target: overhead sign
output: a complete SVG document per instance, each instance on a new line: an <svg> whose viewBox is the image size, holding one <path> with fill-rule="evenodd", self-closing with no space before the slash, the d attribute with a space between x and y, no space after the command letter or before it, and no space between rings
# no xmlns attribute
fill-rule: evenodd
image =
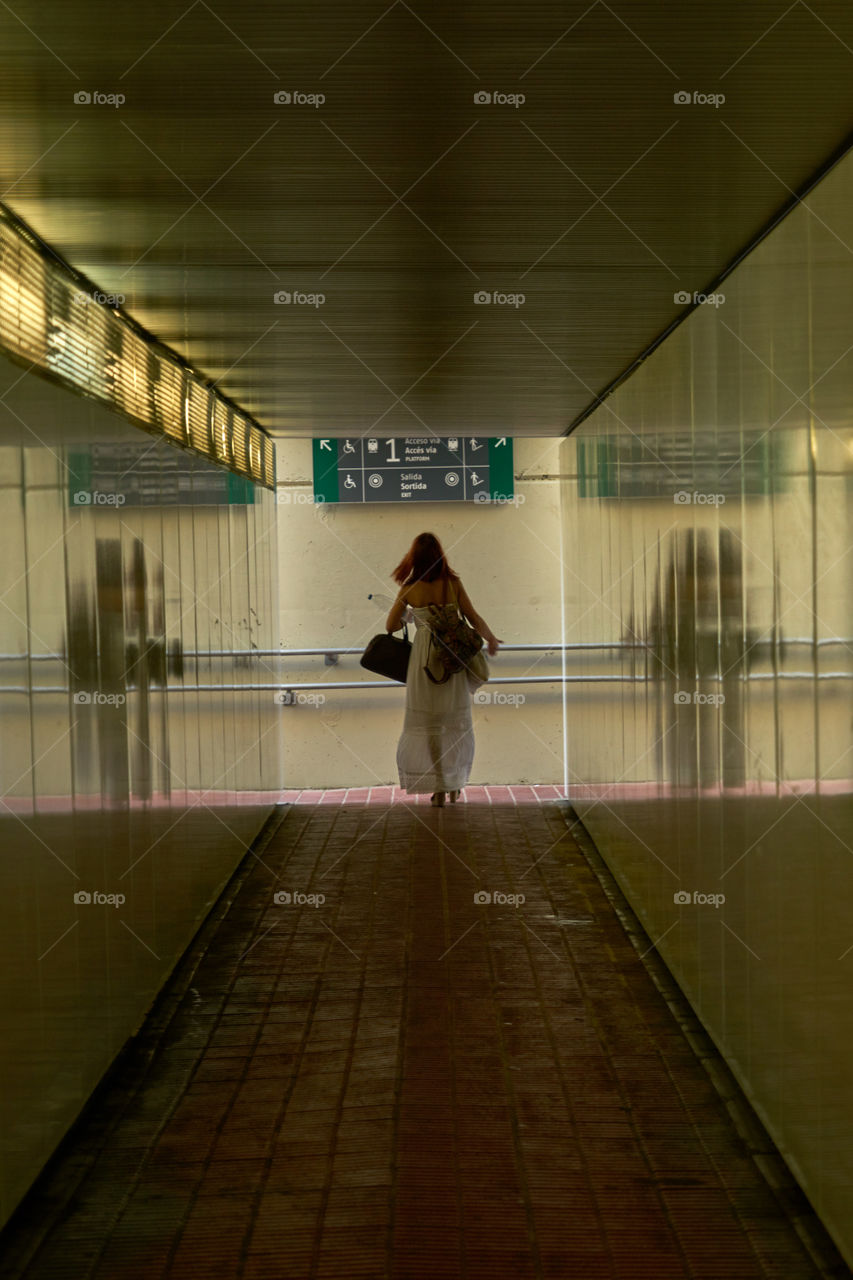
<svg viewBox="0 0 853 1280"><path fill-rule="evenodd" d="M486 503L506 501L514 497L513 444L511 437L436 437L320 439L313 440L314 502L363 503L445 501Z"/></svg>
<svg viewBox="0 0 853 1280"><path fill-rule="evenodd" d="M115 510L119 508L140 506L215 505L223 504L252 505L255 501L255 485L250 479L223 469L199 457L173 448L163 440L161 447L149 440L141 442L99 442L71 449L67 460L69 505L77 508L88 507L92 510Z"/></svg>

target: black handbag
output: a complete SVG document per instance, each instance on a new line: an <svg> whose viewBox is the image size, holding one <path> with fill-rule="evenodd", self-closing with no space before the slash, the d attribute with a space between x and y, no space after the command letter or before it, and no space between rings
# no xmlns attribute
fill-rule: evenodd
<svg viewBox="0 0 853 1280"><path fill-rule="evenodd" d="M374 636L368 644L360 660L360 665L370 671L401 683L406 683L408 668L412 645L408 638L408 630L404 624L402 639L386 632Z"/></svg>

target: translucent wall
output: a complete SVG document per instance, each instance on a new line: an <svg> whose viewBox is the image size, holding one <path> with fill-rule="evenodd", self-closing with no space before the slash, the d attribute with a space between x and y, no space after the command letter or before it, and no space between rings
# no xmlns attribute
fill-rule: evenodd
<svg viewBox="0 0 853 1280"><path fill-rule="evenodd" d="M614 658L590 657L586 670L619 678L569 695L569 781L579 811L658 948L724 1053L816 1207L849 1257L853 1259L853 1000L853 818L850 801L853 755L851 485L853 454L853 165L847 157L721 286L563 446L567 639L622 642Z"/></svg>
<svg viewBox="0 0 853 1280"><path fill-rule="evenodd" d="M272 664L255 653L277 645L277 563L273 495L125 425L106 411L0 362L0 526L4 532L0 626L0 1002L2 1010L0 1212L8 1216L128 1036L138 1028L156 993L269 812L279 785L281 713L272 693L244 687L275 680Z"/></svg>

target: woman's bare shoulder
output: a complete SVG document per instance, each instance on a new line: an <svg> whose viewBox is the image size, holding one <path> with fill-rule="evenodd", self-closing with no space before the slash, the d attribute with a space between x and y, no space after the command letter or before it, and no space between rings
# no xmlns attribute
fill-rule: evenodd
<svg viewBox="0 0 853 1280"><path fill-rule="evenodd" d="M406 589L406 598L413 607L419 607L434 603L440 603L445 597L445 590L440 580L427 583L423 582L416 582L409 585ZM446 597L447 601L451 602L458 598L458 584L456 580L450 579L447 584Z"/></svg>

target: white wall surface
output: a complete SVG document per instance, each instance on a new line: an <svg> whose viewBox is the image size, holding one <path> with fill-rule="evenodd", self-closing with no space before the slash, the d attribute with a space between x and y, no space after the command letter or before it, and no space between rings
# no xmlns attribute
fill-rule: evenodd
<svg viewBox="0 0 853 1280"><path fill-rule="evenodd" d="M396 589L390 574L418 533L429 529L441 539L452 567L459 572L476 609L506 643L558 643L561 635L561 563L559 507L558 440L515 440L516 505L441 504L313 505L311 440L279 441L277 455L280 568L280 640L283 648L364 646L381 629ZM395 751L402 723L404 695L401 685L379 690L327 691L324 704L284 707L286 748L285 787L369 786L396 783ZM560 684L493 686L484 691L493 701L474 705L476 751L471 783L561 782L563 778L563 728ZM282 662L282 682L374 679L353 656L342 657L337 667L325 666L323 657L291 658ZM501 654L492 661L492 675L560 674L560 654ZM383 608L367 597L381 595Z"/></svg>

